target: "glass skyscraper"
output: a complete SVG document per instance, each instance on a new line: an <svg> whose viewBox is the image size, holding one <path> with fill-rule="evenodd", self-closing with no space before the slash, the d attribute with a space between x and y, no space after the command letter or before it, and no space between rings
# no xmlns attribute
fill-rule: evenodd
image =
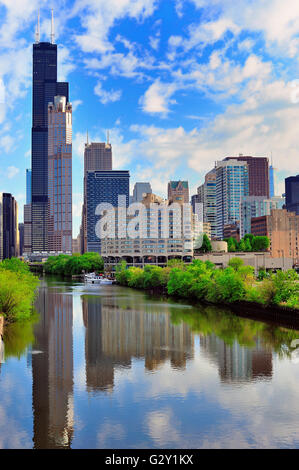
<svg viewBox="0 0 299 470"><path fill-rule="evenodd" d="M32 173L31 169L26 169L26 204L31 204L31 181Z"/></svg>
<svg viewBox="0 0 299 470"><path fill-rule="evenodd" d="M125 196L125 203L127 208L129 204L129 184L130 176L129 171L120 170L120 171L87 171L86 184L87 220L87 252L101 252L101 241L97 236L95 231L97 222L100 220L100 216L96 214L96 209L99 204L104 203L108 203L115 207L118 207L118 196Z"/></svg>
<svg viewBox="0 0 299 470"><path fill-rule="evenodd" d="M240 221L240 206L241 198L249 195L249 187L248 166L246 162L233 159L217 162L216 171L216 196L217 218L217 237L223 239L223 234L224 226L228 224L234 224Z"/></svg>
<svg viewBox="0 0 299 470"><path fill-rule="evenodd" d="M87 171L112 171L112 147L110 143L100 142L93 142L85 144L84 157L84 200L82 210L82 219L80 233L81 241L81 245L80 249L81 253L85 253L87 250L87 191L86 185L87 183Z"/></svg>
<svg viewBox="0 0 299 470"><path fill-rule="evenodd" d="M63 96L55 96L54 103L49 103L48 108L48 197L49 201L48 208L48 250L53 251L72 252L72 107L70 103L66 103L66 98Z"/></svg>
<svg viewBox="0 0 299 470"><path fill-rule="evenodd" d="M38 42L33 45L33 97L32 120L32 177L31 181L32 185L32 251L48 251L47 228L48 190L48 104L54 101L54 97L58 95L65 97L68 103L69 97L68 83L64 82L57 82L57 45L46 42Z"/></svg>
<svg viewBox="0 0 299 470"><path fill-rule="evenodd" d="M299 215L299 175L295 176L292 176L285 179L285 183L286 203L286 207L287 211L296 213L296 215Z"/></svg>

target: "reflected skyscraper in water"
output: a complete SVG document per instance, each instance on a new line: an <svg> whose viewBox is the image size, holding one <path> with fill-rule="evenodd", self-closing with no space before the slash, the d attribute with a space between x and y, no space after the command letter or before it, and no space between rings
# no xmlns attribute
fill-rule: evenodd
<svg viewBox="0 0 299 470"><path fill-rule="evenodd" d="M171 367L180 370L185 370L186 362L194 357L194 347L193 336L187 324L172 325L168 308L162 314L160 308L157 314L154 308L145 310L145 304L134 305L134 297L127 297L120 306L120 299L112 296L103 297L83 296L82 299L84 324L86 328L85 346L86 366L86 381L88 389L95 390L112 390L114 383L114 370L118 368L126 368L131 367L133 358L144 359L146 371L154 371L166 361L170 361Z"/></svg>
<svg viewBox="0 0 299 470"><path fill-rule="evenodd" d="M206 336L201 336L200 343L201 350L212 362L217 364L221 381L226 383L235 382L250 382L258 379L267 380L271 380L273 371L272 360L272 351L264 348L258 338L256 341L256 347L250 348L241 346L235 339L232 345L228 345L220 338L213 334Z"/></svg>
<svg viewBox="0 0 299 470"><path fill-rule="evenodd" d="M34 434L33 439L35 448L70 448L73 435L73 306L73 300L72 296L60 293L58 289L50 289L42 286L36 303L36 307L40 315L40 321L35 328L35 336L36 340L32 354L33 398L34 426Z"/></svg>

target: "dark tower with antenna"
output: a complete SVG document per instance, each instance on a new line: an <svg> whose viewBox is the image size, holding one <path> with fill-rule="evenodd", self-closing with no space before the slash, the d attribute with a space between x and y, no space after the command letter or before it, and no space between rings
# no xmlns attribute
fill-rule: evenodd
<svg viewBox="0 0 299 470"><path fill-rule="evenodd" d="M48 195L48 102L54 102L54 97L58 95L66 97L66 101L69 102L69 84L66 82L57 82L57 46L54 42L54 28L53 11L52 9L51 34L51 42L40 42L39 14L36 35L36 41L33 45L33 77L32 124L32 228L32 242L31 251L48 251L47 236L47 217Z"/></svg>

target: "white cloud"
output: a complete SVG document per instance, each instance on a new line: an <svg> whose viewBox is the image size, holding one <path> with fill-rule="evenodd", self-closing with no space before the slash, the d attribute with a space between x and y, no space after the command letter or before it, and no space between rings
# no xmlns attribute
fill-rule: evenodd
<svg viewBox="0 0 299 470"><path fill-rule="evenodd" d="M94 89L94 93L99 97L102 104L106 104L110 102L115 102L120 100L122 94L122 90L113 90L107 91L102 88L102 83L98 82Z"/></svg>
<svg viewBox="0 0 299 470"><path fill-rule="evenodd" d="M148 89L144 95L140 98L139 102L144 112L152 114L160 114L164 116L169 113L169 105L175 103L175 100L171 99L172 95L174 94L177 89L177 85L174 83L162 83L158 78Z"/></svg>
<svg viewBox="0 0 299 470"><path fill-rule="evenodd" d="M80 100L73 100L72 103L72 109L74 113L78 107L79 106L83 104L83 101L79 99Z"/></svg>
<svg viewBox="0 0 299 470"><path fill-rule="evenodd" d="M72 13L81 15L82 26L86 29L86 33L74 36L76 41L84 52L95 52L104 53L108 51L112 51L113 47L109 40L109 31L116 21L128 17L141 21L148 16L152 15L157 4L157 0L111 0L108 2L105 0L77 0Z"/></svg>

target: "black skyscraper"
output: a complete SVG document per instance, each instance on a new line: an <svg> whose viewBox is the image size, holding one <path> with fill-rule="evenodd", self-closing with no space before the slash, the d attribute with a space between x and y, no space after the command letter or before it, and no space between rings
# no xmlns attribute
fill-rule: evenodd
<svg viewBox="0 0 299 470"><path fill-rule="evenodd" d="M293 176L285 179L286 202L286 209L290 212L295 212L298 216L299 214L299 175L295 176Z"/></svg>
<svg viewBox="0 0 299 470"><path fill-rule="evenodd" d="M65 96L68 103L69 99L68 82L57 82L57 45L46 42L37 42L33 47L33 105L32 128L32 251L47 251L47 215L48 191L48 103L54 101L54 97L58 95Z"/></svg>

